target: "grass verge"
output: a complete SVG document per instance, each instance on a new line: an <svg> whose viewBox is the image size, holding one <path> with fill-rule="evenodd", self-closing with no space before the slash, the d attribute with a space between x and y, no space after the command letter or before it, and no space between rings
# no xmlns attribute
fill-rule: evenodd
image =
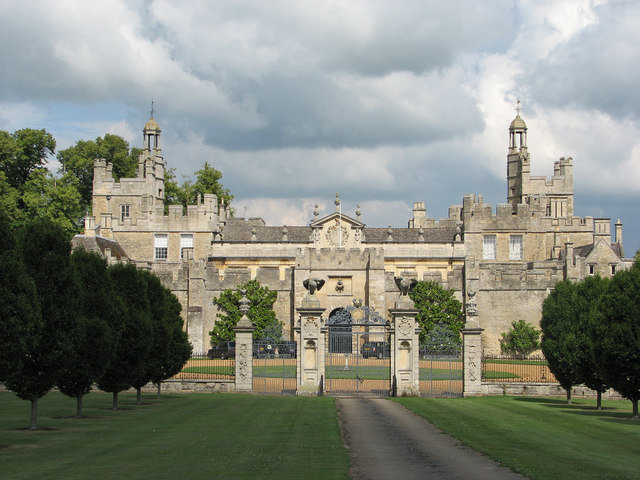
<svg viewBox="0 0 640 480"><path fill-rule="evenodd" d="M0 392L0 462L3 479L69 479L139 478L169 479L227 478L296 479L309 477L327 479L348 479L349 457L343 446L333 399L324 397L263 397L235 394L164 394L159 401L153 396L143 396L143 406L135 406L135 395L119 395L119 411L110 411L111 395L91 392L85 399L84 414L88 417L80 419L70 418L75 412L75 401L58 393L50 393L39 401L39 425L43 429L35 432L22 429L28 425L30 404L9 392Z"/></svg>
<svg viewBox="0 0 640 480"><path fill-rule="evenodd" d="M467 445L515 471L535 480L640 479L640 422L631 419L630 403L626 401L605 401L605 409L601 411L594 410L595 401L580 399L568 406L563 399L523 397L481 397L479 398L451 399L397 398L397 401Z"/></svg>

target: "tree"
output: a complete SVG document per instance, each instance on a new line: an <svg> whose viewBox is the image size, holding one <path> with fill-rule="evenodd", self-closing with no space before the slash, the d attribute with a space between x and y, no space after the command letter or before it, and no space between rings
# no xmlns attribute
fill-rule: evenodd
<svg viewBox="0 0 640 480"><path fill-rule="evenodd" d="M257 280L251 280L239 286L236 290L228 289L222 292L219 298L214 298L214 303L222 312L218 313L216 322L213 329L210 333L212 346L221 341L232 340L236 337L233 329L242 315L237 304L242 297L241 291L246 290L246 296L250 303L250 307L247 315L255 327L253 334L253 340L274 340L282 337L282 325L277 319L273 307L277 297L277 292L261 286Z"/></svg>
<svg viewBox="0 0 640 480"><path fill-rule="evenodd" d="M25 370L23 364L28 355L38 343L42 328L42 320L34 282L27 274L16 244L15 236L5 215L0 210L0 278L0 382L5 381L12 372Z"/></svg>
<svg viewBox="0 0 640 480"><path fill-rule="evenodd" d="M79 298L78 321L78 330L75 340L75 347L71 355L69 366L58 380L57 385L62 393L76 399L76 418L82 417L82 397L90 392L93 384L104 373L114 357L115 348L117 344L117 332L115 328L123 314L122 302L114 293L108 273L107 261L97 253L76 249L71 256L71 262L81 287Z"/></svg>
<svg viewBox="0 0 640 480"><path fill-rule="evenodd" d="M37 300L41 310L41 321L37 326L35 335L30 338L28 351L17 369L12 370L5 375L4 384L21 398L31 401L31 429L37 429L37 400L49 391L68 367L68 363L75 347L74 340L77 333L77 302L79 287L70 264L70 243L61 227L47 220L37 220L28 223L21 233L22 260L25 265L27 274L33 279Z"/></svg>
<svg viewBox="0 0 640 480"><path fill-rule="evenodd" d="M640 262L636 261L629 270L622 270L615 274L611 280L603 297L597 314L599 326L594 337L594 352L596 361L601 368L603 376L607 383L624 397L632 401L633 419L639 418L638 407L638 401L640 397Z"/></svg>
<svg viewBox="0 0 640 480"><path fill-rule="evenodd" d="M539 339L541 331L537 329L523 320L513 321L510 330L502 334L502 338L500 342L501 346L501 351L505 353L514 354L524 357L528 355L540 347Z"/></svg>
<svg viewBox="0 0 640 480"><path fill-rule="evenodd" d="M44 130L23 129L10 134L4 131L0 132L0 170L5 172L10 185L16 188L21 187L35 170L45 168L48 156L54 154L56 142L52 135Z"/></svg>
<svg viewBox="0 0 640 480"><path fill-rule="evenodd" d="M415 302L415 308L421 310L416 319L422 330L420 334L420 344L424 344L428 341L430 332L437 323L443 326L450 330L457 343L461 342L459 330L463 328L464 324L462 309L462 304L454 296L453 290L445 290L438 283L430 281L420 281L409 294L410 298Z"/></svg>
<svg viewBox="0 0 640 480"><path fill-rule="evenodd" d="M543 303L541 324L542 334L541 348L546 359L550 370L567 393L567 402L571 404L571 387L581 383L579 364L579 351L581 347L577 337L577 333L579 326L579 317L576 285L567 280L558 282L553 290Z"/></svg>
<svg viewBox="0 0 640 480"><path fill-rule="evenodd" d="M66 174L59 178L54 177L48 170L42 169L33 172L22 188L22 204L21 217L18 222L39 218L48 220L62 227L68 239L80 231L84 212L80 194L78 190L78 181L72 174Z"/></svg>
<svg viewBox="0 0 640 480"><path fill-rule="evenodd" d="M61 165L61 174L69 173L78 178L78 189L80 193L82 205L85 211L92 206L93 166L95 159L104 159L112 165L112 171L115 180L135 176L141 149L134 147L130 148L128 142L118 135L105 134L104 138L99 137L94 140L80 140L73 146L59 152L57 158Z"/></svg>
<svg viewBox="0 0 640 480"><path fill-rule="evenodd" d="M192 351L192 347L188 340L188 336L183 329L183 321L180 315L182 307L176 296L172 294L170 290L163 288L161 309L163 313L163 324L166 334L166 348L162 350L163 354L152 373L151 380L158 388L158 396L160 395L161 385L162 381L175 375L180 372L191 355Z"/></svg>
<svg viewBox="0 0 640 480"><path fill-rule="evenodd" d="M146 278L137 269L133 264L116 264L109 267L109 272L116 294L122 300L124 312L119 330L119 340L116 348L115 357L103 375L98 381L98 385L102 390L113 393L113 410L117 409L117 397L119 392L133 386L145 373L146 362L152 345L152 331Z"/></svg>
<svg viewBox="0 0 640 480"><path fill-rule="evenodd" d="M218 200L218 204L230 205L234 197L229 190L224 188L221 183L222 173L217 170L205 162L202 168L196 172L196 180L193 184L190 180L183 181L182 185L178 185L175 176L175 169L167 169L165 172L165 210L168 211L168 205L174 205L181 204L185 208L190 204L196 204L201 196L206 193L216 195Z"/></svg>

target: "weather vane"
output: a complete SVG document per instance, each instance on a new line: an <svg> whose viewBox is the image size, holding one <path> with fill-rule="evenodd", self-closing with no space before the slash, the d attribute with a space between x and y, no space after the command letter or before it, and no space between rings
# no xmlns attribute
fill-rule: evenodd
<svg viewBox="0 0 640 480"><path fill-rule="evenodd" d="M516 107L515 109L517 113L518 117L521 109L521 102L519 98L518 98L516 103Z"/></svg>
<svg viewBox="0 0 640 480"><path fill-rule="evenodd" d="M151 104L151 117L153 117L154 113L154 102L152 99Z"/></svg>

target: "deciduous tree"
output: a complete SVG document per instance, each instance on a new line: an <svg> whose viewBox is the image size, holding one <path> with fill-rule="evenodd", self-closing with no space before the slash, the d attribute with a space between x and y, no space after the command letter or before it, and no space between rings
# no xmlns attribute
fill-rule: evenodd
<svg viewBox="0 0 640 480"><path fill-rule="evenodd" d="M415 304L415 308L421 310L416 319L422 330L420 334L420 343L423 344L428 341L430 331L438 324L450 330L458 343L460 342L460 335L459 331L463 328L464 323L461 302L455 298L453 290L445 290L438 283L429 281L419 281L409 294Z"/></svg>
<svg viewBox="0 0 640 480"><path fill-rule="evenodd" d="M252 280L240 285L236 290L226 289L219 297L214 299L214 304L218 306L221 311L217 314L217 319L213 329L210 333L212 346L219 341L232 340L236 337L233 329L242 315L239 309L238 303L242 296L241 290L246 290L246 296L250 303L250 307L247 315L255 327L253 334L253 340L272 339L280 339L282 334L282 325L277 319L273 307L277 297L277 292L261 286L257 280Z"/></svg>
<svg viewBox="0 0 640 480"><path fill-rule="evenodd" d="M513 321L510 330L502 334L500 342L501 346L501 351L505 353L518 355L523 357L540 348L540 344L539 340L541 331L537 329L523 320Z"/></svg>

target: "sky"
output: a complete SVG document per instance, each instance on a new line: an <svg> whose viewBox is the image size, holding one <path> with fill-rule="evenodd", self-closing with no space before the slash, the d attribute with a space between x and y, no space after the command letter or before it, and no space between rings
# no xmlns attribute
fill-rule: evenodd
<svg viewBox="0 0 640 480"><path fill-rule="evenodd" d="M360 204L363 223L373 227L406 227L415 200L425 202L429 217L441 218L468 193L484 195L485 203L505 203L508 130L518 98L522 103L521 115L527 125L532 175L552 177L554 161L566 156L574 158L575 214L622 220L625 255L630 258L640 246L640 33L640 1L425 1L327 0L213 1L31 0L26 2L0 0L0 131L42 127L55 136L59 150L108 133L120 134L134 146L142 145L142 130L154 101L154 116L162 129L161 147L167 164L187 179L207 161L223 173L222 184L234 194L237 216L262 217L271 225L303 225L311 221L316 202L322 215L334 211L334 197L339 191L344 214L352 215Z"/></svg>

